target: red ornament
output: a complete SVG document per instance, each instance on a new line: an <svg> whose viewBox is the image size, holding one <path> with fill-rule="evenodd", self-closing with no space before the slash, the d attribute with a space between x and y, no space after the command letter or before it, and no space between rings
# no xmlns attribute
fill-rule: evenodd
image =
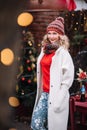
<svg viewBox="0 0 87 130"><path fill-rule="evenodd" d="M27 60L26 63L30 63L30 60Z"/></svg>
<svg viewBox="0 0 87 130"><path fill-rule="evenodd" d="M26 82L31 83L31 80L30 79Z"/></svg>
<svg viewBox="0 0 87 130"><path fill-rule="evenodd" d="M29 70L27 71L31 71L31 68L30 67L26 68Z"/></svg>
<svg viewBox="0 0 87 130"><path fill-rule="evenodd" d="M26 80L24 79L26 78L22 77L22 81Z"/></svg>

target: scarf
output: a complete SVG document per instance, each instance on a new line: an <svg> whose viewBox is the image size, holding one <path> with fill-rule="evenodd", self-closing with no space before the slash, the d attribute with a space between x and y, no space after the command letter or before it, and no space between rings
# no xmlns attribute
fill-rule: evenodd
<svg viewBox="0 0 87 130"><path fill-rule="evenodd" d="M43 46L44 50L43 48L45 54L49 54L55 52L58 48L59 47L58 43L45 43Z"/></svg>

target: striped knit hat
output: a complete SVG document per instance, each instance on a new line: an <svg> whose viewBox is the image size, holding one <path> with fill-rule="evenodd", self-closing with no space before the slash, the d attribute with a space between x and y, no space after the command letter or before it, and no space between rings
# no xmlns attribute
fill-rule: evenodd
<svg viewBox="0 0 87 130"><path fill-rule="evenodd" d="M55 31L62 35L64 35L65 31L64 33L64 21L63 17L57 17L56 19L47 26L47 32L50 31Z"/></svg>

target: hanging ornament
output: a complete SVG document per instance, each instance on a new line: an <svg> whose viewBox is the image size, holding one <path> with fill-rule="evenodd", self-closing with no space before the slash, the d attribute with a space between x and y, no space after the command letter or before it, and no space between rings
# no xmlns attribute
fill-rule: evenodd
<svg viewBox="0 0 87 130"><path fill-rule="evenodd" d="M26 82L31 83L31 80L30 79Z"/></svg>
<svg viewBox="0 0 87 130"><path fill-rule="evenodd" d="M29 58L27 61L26 59L26 63L30 63L30 62Z"/></svg>
<svg viewBox="0 0 87 130"><path fill-rule="evenodd" d="M36 60L34 56L32 55L31 54L30 58L32 62L35 62Z"/></svg>
<svg viewBox="0 0 87 130"><path fill-rule="evenodd" d="M31 71L31 68L30 67L26 68L29 70L27 71Z"/></svg>
<svg viewBox="0 0 87 130"><path fill-rule="evenodd" d="M35 75L34 80L34 82L37 82L37 79Z"/></svg>
<svg viewBox="0 0 87 130"><path fill-rule="evenodd" d="M23 80L21 81L25 81L25 78L24 77L20 78Z"/></svg>
<svg viewBox="0 0 87 130"><path fill-rule="evenodd" d="M33 62L31 66L33 70L35 68L35 64Z"/></svg>

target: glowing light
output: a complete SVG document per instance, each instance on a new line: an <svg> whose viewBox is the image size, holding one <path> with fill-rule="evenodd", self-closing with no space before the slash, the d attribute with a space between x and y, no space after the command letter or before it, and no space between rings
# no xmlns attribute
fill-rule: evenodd
<svg viewBox="0 0 87 130"><path fill-rule="evenodd" d="M29 13L25 12L23 13L22 13L18 16L17 21L18 25L23 26L27 26L31 24L33 20L33 16Z"/></svg>
<svg viewBox="0 0 87 130"><path fill-rule="evenodd" d="M1 51L1 62L5 65L11 65L13 63L14 59L14 54L12 50L8 48L4 49Z"/></svg>
<svg viewBox="0 0 87 130"><path fill-rule="evenodd" d="M18 107L20 104L19 100L15 97L9 97L9 104L13 107Z"/></svg>
<svg viewBox="0 0 87 130"><path fill-rule="evenodd" d="M78 22L75 23L78 25Z"/></svg>
<svg viewBox="0 0 87 130"><path fill-rule="evenodd" d="M78 28L74 28L75 32L77 29Z"/></svg>

